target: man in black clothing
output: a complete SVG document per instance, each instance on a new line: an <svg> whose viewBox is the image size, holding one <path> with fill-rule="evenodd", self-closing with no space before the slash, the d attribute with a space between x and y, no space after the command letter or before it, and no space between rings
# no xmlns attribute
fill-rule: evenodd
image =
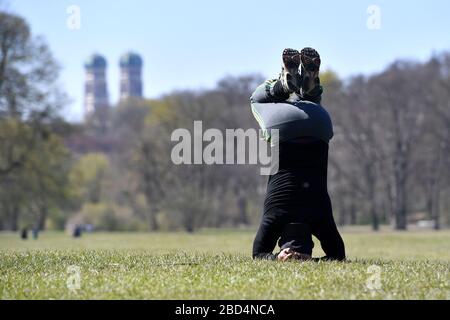
<svg viewBox="0 0 450 320"><path fill-rule="evenodd" d="M315 49L305 48L300 52L293 49L285 49L282 56L283 64L279 79L268 80L257 88L251 98L252 110L261 127L266 134L265 138L270 142L270 129L279 129L280 134L279 147L279 161L278 172L269 177L262 220L253 244L253 258L276 260L286 260L292 258L304 260L311 258L313 245L312 234L318 239L326 256L320 259L335 260L345 260L345 250L343 241L337 229L332 213L331 203L327 189L328 143L333 134L331 120L327 112L320 105L322 90L319 78L320 57ZM305 115L291 122L287 120L290 112L300 112ZM277 254L272 254L278 240L281 251ZM284 119L280 121L279 113L283 113ZM277 108L272 106L277 102Z"/></svg>

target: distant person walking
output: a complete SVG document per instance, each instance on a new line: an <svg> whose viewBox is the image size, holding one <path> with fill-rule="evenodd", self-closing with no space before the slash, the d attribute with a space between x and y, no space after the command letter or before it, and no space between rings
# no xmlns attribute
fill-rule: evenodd
<svg viewBox="0 0 450 320"><path fill-rule="evenodd" d="M279 144L279 171L269 177L262 219L253 244L253 258L277 260L284 261L293 258L304 260L311 259L313 246L312 235L318 238L326 256L320 259L345 260L345 250L343 241L337 229L332 213L332 208L327 189L328 143L333 135L332 123L327 111L320 105L322 90L319 79L320 57L315 49L305 48L299 52L294 49L284 49L282 56L282 70L278 79L267 80L255 90L251 98L252 112L266 134L265 139L272 140L268 129L279 128L280 141L270 141ZM281 250L278 254L273 254L277 241Z"/></svg>
<svg viewBox="0 0 450 320"><path fill-rule="evenodd" d="M82 233L82 227L80 225L76 225L73 230L72 236L75 238L77 238L81 237Z"/></svg>
<svg viewBox="0 0 450 320"><path fill-rule="evenodd" d="M27 229L26 227L22 229L21 232L20 237L21 235L21 239L25 240L28 239L28 227Z"/></svg>
<svg viewBox="0 0 450 320"><path fill-rule="evenodd" d="M38 238L39 233L39 229L38 227L34 227L32 230L32 233L33 239L37 240Z"/></svg>

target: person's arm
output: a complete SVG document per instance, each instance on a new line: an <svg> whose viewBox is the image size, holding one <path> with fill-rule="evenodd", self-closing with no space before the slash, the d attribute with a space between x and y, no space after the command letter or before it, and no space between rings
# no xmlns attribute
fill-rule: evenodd
<svg viewBox="0 0 450 320"><path fill-rule="evenodd" d="M258 231L253 244L253 251L252 255L253 259L272 260L277 260L278 254L273 254L273 251L276 245L278 238L279 237L268 229L272 229L263 221Z"/></svg>
<svg viewBox="0 0 450 320"><path fill-rule="evenodd" d="M277 214L269 211L264 213L262 220L253 243L253 251L252 255L254 259L258 259L275 260L278 258L278 254L273 254L277 242L280 236L281 230L285 223L283 218Z"/></svg>
<svg viewBox="0 0 450 320"><path fill-rule="evenodd" d="M315 232L312 232L320 242L322 248L326 255L326 256L319 258L315 258L319 261L330 261L332 260L343 261L346 259L345 248L343 240L338 231L334 221L324 221L323 225Z"/></svg>

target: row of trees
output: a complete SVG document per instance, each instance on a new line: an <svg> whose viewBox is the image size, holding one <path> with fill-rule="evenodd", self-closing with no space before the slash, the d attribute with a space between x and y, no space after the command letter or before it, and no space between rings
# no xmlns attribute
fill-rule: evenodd
<svg viewBox="0 0 450 320"><path fill-rule="evenodd" d="M381 73L365 77L359 76L344 81L332 72L324 72L321 79L326 89L323 102L333 118L335 133L330 149L329 183L336 215L340 224L371 224L375 231L382 224L390 224L400 230L406 229L408 222L431 220L435 229L448 222L450 207L449 139L450 131L450 54L445 53L435 56L425 63L402 61L395 62ZM136 187L131 194L136 195L142 194L145 201L142 208L151 229L158 229L161 217L171 227L183 227L191 232L195 227L256 224L259 220L266 179L258 175L258 166L197 165L174 166L169 156L173 144L169 141L171 133L177 128L192 128L194 120L203 120L203 128L217 128L223 131L227 128L256 128L257 124L250 114L248 97L263 78L259 76L235 77L222 79L215 89L201 92L175 92L156 101L146 101L143 105L130 101L117 109L118 116L113 121L115 141L127 148L113 153L124 157L114 163L119 177L130 176L130 184Z"/></svg>
<svg viewBox="0 0 450 320"><path fill-rule="evenodd" d="M332 165L331 183L335 201L340 211L347 212L341 214L341 223L347 223L348 219L362 222L369 218L376 231L380 223L391 222L398 229L406 229L409 213L420 213L417 218L432 220L435 228L439 229L443 220L448 221L449 199L450 103L450 54L444 53L435 56L425 63L402 61L395 62L381 73L367 77L355 77L344 83L335 79L329 83L325 101L334 119L336 136L332 145L333 149L330 158ZM368 216L354 216L358 212L366 212Z"/></svg>
<svg viewBox="0 0 450 320"><path fill-rule="evenodd" d="M190 232L202 227L254 225L259 222L267 178L259 175L259 165L174 165L170 157L174 143L169 140L174 129L181 128L192 129L194 120L202 120L204 129L258 128L249 108L249 95L265 79L258 75L224 78L211 90L174 92L154 100L130 99L110 109L107 113L95 114L82 124L67 124L57 115L67 100L56 88L58 68L44 42L30 34L29 28L23 18L0 12L0 229L16 229L23 226L62 228L69 224L91 224L104 230L142 230L183 229ZM449 222L450 214L449 132L450 124L450 54L442 53L423 63L400 61L394 63L381 73L343 80L331 71L322 73L321 78L325 88L323 103L333 118L335 135L330 145L329 187L337 219L340 224L371 224L376 231L380 224L392 223L396 229L405 229L408 223L418 219L432 220L436 229Z"/></svg>

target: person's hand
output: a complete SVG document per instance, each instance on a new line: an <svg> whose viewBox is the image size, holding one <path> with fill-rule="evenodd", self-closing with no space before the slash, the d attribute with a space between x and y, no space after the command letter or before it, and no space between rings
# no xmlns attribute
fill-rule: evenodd
<svg viewBox="0 0 450 320"><path fill-rule="evenodd" d="M283 261L283 262L289 259L293 256L294 252L289 248L288 248L281 250L277 257L278 261Z"/></svg>

